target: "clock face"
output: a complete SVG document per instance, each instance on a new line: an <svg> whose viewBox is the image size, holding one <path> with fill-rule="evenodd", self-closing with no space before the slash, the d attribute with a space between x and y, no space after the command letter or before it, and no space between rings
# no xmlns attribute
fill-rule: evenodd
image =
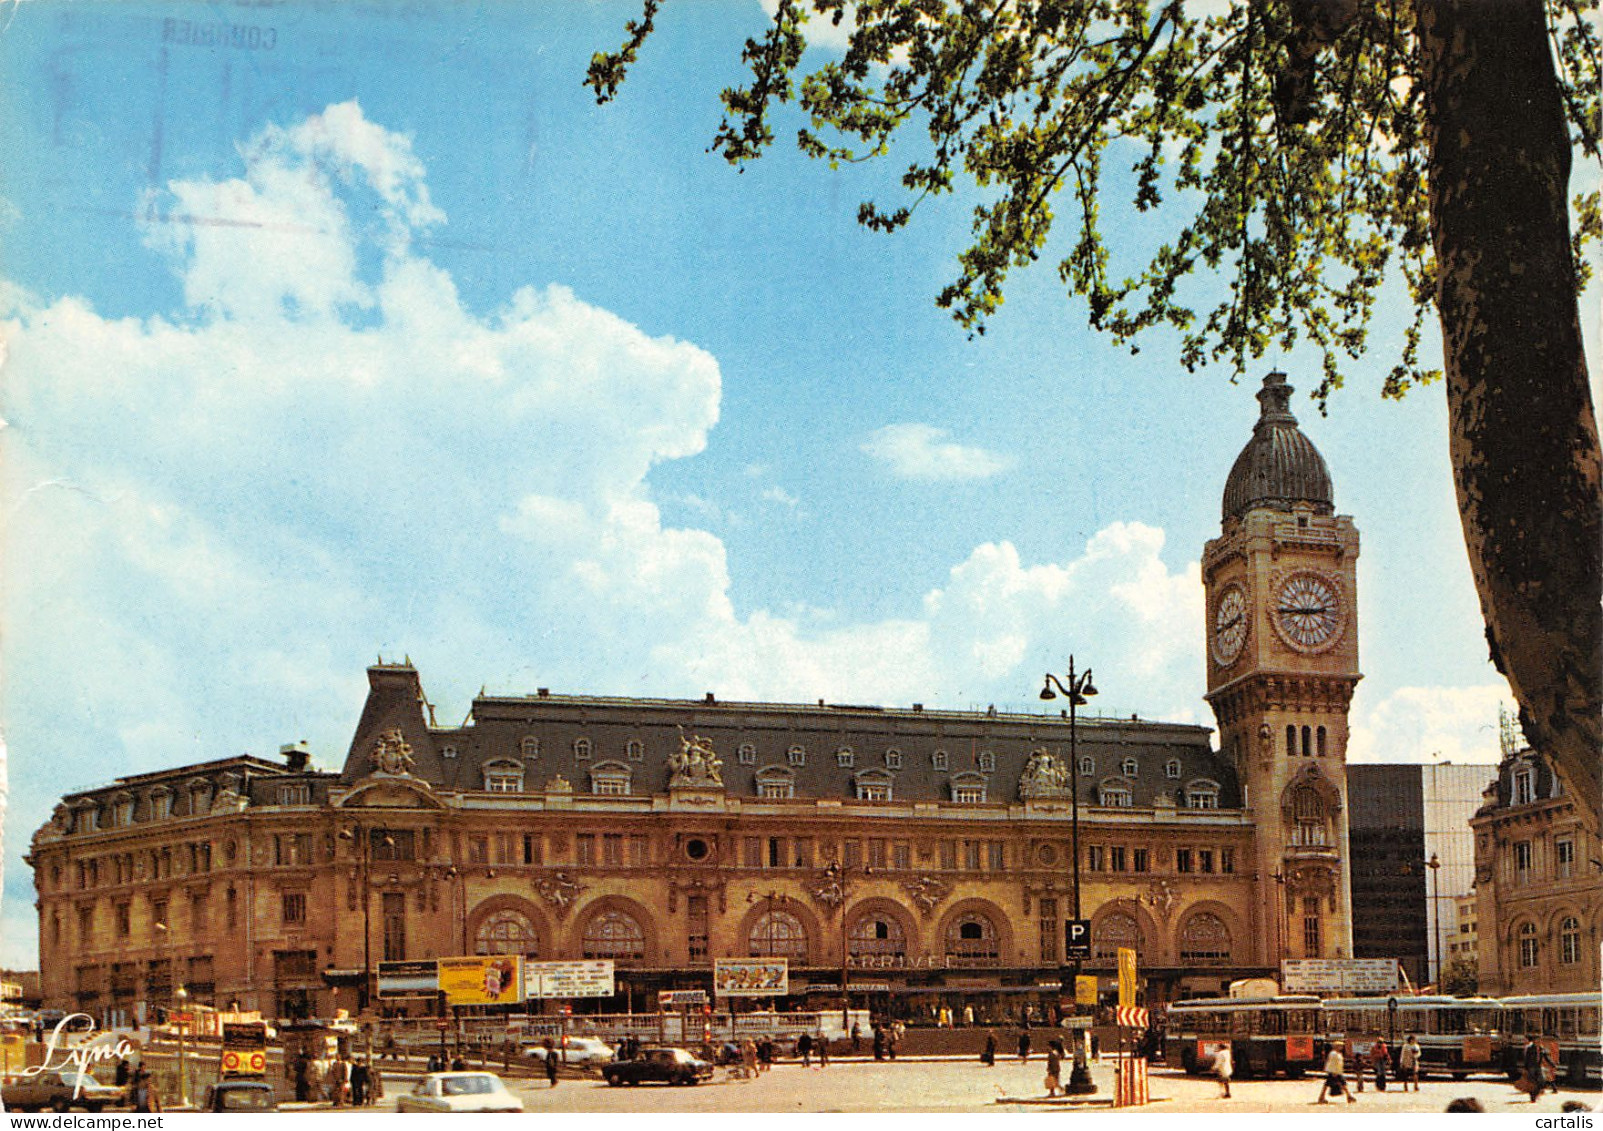
<svg viewBox="0 0 1603 1131"><path fill-rule="evenodd" d="M1332 578L1314 571L1298 571L1287 576L1277 588L1273 622L1277 632L1288 645L1300 651L1319 651L1333 644L1339 637L1343 621L1339 584Z"/></svg>
<svg viewBox="0 0 1603 1131"><path fill-rule="evenodd" d="M1246 597L1240 585L1231 584L1224 589L1216 604L1213 631L1212 649L1215 660L1222 666L1227 666L1239 656L1246 640L1248 627Z"/></svg>

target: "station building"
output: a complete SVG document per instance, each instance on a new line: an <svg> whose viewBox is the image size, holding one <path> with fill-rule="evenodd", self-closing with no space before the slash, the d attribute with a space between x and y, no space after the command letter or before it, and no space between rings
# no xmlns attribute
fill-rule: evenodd
<svg viewBox="0 0 1603 1131"><path fill-rule="evenodd" d="M380 961L481 953L615 960L620 994L597 1010L652 1009L660 989L708 987L715 957L783 955L791 964L791 1008L839 1006L843 983L854 1006L915 1020L971 1005L980 1019L1049 1014L1059 1002L1076 881L1094 945L1086 970L1112 982L1117 948L1134 947L1149 1002L1218 993L1234 979L1273 973L1280 959L1353 955L1346 797L1347 706L1357 680L1356 529L1334 510L1328 469L1289 411L1290 386L1272 373L1260 391L1261 417L1226 479L1220 535L1205 547L1207 697L1219 721L1217 746L1206 727L1093 717L902 707L619 698L550 692L478 697L463 726L436 725L419 673L408 663L377 663L343 764L323 771L300 746L142 774L67 795L33 841L44 1003L113 1020L169 1003L179 983L196 1000L295 1018L378 1004L372 978Z"/></svg>

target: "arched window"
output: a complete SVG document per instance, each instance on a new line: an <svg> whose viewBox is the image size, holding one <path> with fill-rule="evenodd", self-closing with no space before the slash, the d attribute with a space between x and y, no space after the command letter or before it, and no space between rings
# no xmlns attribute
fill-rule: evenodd
<svg viewBox="0 0 1603 1131"><path fill-rule="evenodd" d="M1090 776L1095 774L1095 762L1093 758L1089 756L1082 756L1079 760L1079 773L1084 776Z"/></svg>
<svg viewBox="0 0 1603 1131"><path fill-rule="evenodd" d="M754 744L750 743L744 743L739 745L737 753L737 763L746 765L755 764L756 758L756 748Z"/></svg>
<svg viewBox="0 0 1603 1131"><path fill-rule="evenodd" d="M630 740L626 746L626 755L629 761L644 761L645 757L645 747L643 742L638 740Z"/></svg>
<svg viewBox="0 0 1603 1131"><path fill-rule="evenodd" d="M875 958L885 956L906 956L905 934L899 921L888 914L870 912L856 921L849 932L848 941L849 954L853 959Z"/></svg>
<svg viewBox="0 0 1603 1131"><path fill-rule="evenodd" d="M595 765L590 772L591 792L596 795L627 796L631 793L632 770L627 764L615 761L606 761Z"/></svg>
<svg viewBox="0 0 1603 1131"><path fill-rule="evenodd" d="M1186 784L1186 807L1194 809L1217 809L1220 790L1219 784L1210 780L1200 779Z"/></svg>
<svg viewBox="0 0 1603 1131"><path fill-rule="evenodd" d="M1120 773L1124 776L1129 777L1134 777L1138 775L1139 769L1137 760L1132 757L1128 757L1122 760Z"/></svg>
<svg viewBox="0 0 1603 1131"><path fill-rule="evenodd" d="M1523 968L1534 969L1539 965L1539 941L1536 927L1533 923L1527 922L1519 928L1518 937L1519 965Z"/></svg>
<svg viewBox="0 0 1603 1131"><path fill-rule="evenodd" d="M484 789L489 792L515 793L522 791L524 778L522 767L516 763L508 760L497 760L486 764L484 768Z"/></svg>
<svg viewBox="0 0 1603 1131"><path fill-rule="evenodd" d="M1575 916L1567 916L1560 923L1560 964L1572 965L1580 961L1580 922Z"/></svg>
<svg viewBox="0 0 1603 1131"><path fill-rule="evenodd" d="M775 909L764 914L753 925L748 936L748 955L755 957L785 957L796 963L805 965L808 953L808 942L805 927L797 916L787 911Z"/></svg>
<svg viewBox="0 0 1603 1131"><path fill-rule="evenodd" d="M994 751L979 751L977 759L978 769L983 772L993 772L995 769L995 762L996 756Z"/></svg>
<svg viewBox="0 0 1603 1131"><path fill-rule="evenodd" d="M520 747L521 756L525 759L534 759L539 757L540 747L538 738L531 736L526 736L521 740Z"/></svg>
<svg viewBox="0 0 1603 1131"><path fill-rule="evenodd" d="M935 750L932 755L932 768L936 770L944 770L948 769L948 752L945 750Z"/></svg>
<svg viewBox="0 0 1603 1131"><path fill-rule="evenodd" d="M900 769L902 766L903 756L901 751L892 747L885 752L885 764L887 768L894 769Z"/></svg>
<svg viewBox="0 0 1603 1131"><path fill-rule="evenodd" d="M1116 960L1118 948L1131 948L1140 953L1144 940L1139 923L1132 915L1119 911L1113 911L1104 916L1093 925L1093 954L1096 959Z"/></svg>
<svg viewBox="0 0 1603 1131"><path fill-rule="evenodd" d="M1297 752L1297 735L1295 726L1288 724L1286 727L1286 752L1288 756L1296 756Z"/></svg>
<svg viewBox="0 0 1603 1131"><path fill-rule="evenodd" d="M539 952L537 931L529 918L517 910L505 909L491 914L480 923L475 934L474 953L479 955L514 954L537 957Z"/></svg>
<svg viewBox="0 0 1603 1131"><path fill-rule="evenodd" d="M1293 845L1305 847L1321 847L1327 843L1324 801L1317 791L1307 786L1299 786L1293 794Z"/></svg>
<svg viewBox="0 0 1603 1131"><path fill-rule="evenodd" d="M591 756L592 750L592 744L590 740L586 738L581 738L574 741L573 746L573 752L576 759L587 759Z"/></svg>
<svg viewBox="0 0 1603 1131"><path fill-rule="evenodd" d="M789 748L787 756L788 763L793 766L804 766L807 758L804 746L797 745Z"/></svg>
<svg viewBox="0 0 1603 1131"><path fill-rule="evenodd" d="M1181 964L1193 963L1216 965L1224 965L1230 963L1232 939L1228 927L1220 917L1208 912L1198 912L1189 918L1181 931L1179 942Z"/></svg>
<svg viewBox="0 0 1603 1131"><path fill-rule="evenodd" d="M1325 727L1321 726L1316 729L1316 755L1323 758L1327 753L1327 732Z"/></svg>
<svg viewBox="0 0 1603 1131"><path fill-rule="evenodd" d="M755 776L756 793L758 797L770 799L791 799L794 795L794 775L788 768L776 766L768 766L758 771Z"/></svg>
<svg viewBox="0 0 1603 1131"><path fill-rule="evenodd" d="M840 767L853 767L855 758L854 751L847 747L843 747L836 750L837 765Z"/></svg>
<svg viewBox="0 0 1603 1131"><path fill-rule="evenodd" d="M1181 763L1179 759L1170 759L1166 762L1165 769L1165 778L1172 779L1178 780L1181 776Z"/></svg>
<svg viewBox="0 0 1603 1131"><path fill-rule="evenodd" d="M582 937L583 957L587 959L612 959L616 961L639 961L645 958L645 934L639 922L627 912L613 908L604 911L590 919L585 928Z"/></svg>
<svg viewBox="0 0 1603 1131"><path fill-rule="evenodd" d="M949 924L945 933L945 953L947 957L969 962L994 963L1000 956L999 945L995 926L987 916L977 913L967 913L957 917Z"/></svg>
<svg viewBox="0 0 1603 1131"><path fill-rule="evenodd" d="M1301 728L1302 750L1302 755L1305 757L1312 756L1311 728L1305 725Z"/></svg>

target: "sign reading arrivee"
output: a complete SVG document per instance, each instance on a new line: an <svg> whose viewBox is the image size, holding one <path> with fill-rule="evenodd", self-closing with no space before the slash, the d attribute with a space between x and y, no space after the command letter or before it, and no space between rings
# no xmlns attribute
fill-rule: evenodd
<svg viewBox="0 0 1603 1131"><path fill-rule="evenodd" d="M1282 976L1283 992L1290 994L1314 993L1367 994L1395 993L1399 986L1398 965L1395 959L1317 958L1313 959L1286 959L1282 961Z"/></svg>
<svg viewBox="0 0 1603 1131"><path fill-rule="evenodd" d="M613 997L617 992L613 959L596 960L550 961L525 961L523 965L523 996L527 999L562 999L586 997Z"/></svg>
<svg viewBox="0 0 1603 1131"><path fill-rule="evenodd" d="M1070 919L1065 921L1065 955L1068 961L1091 959L1091 928L1090 921L1086 919Z"/></svg>

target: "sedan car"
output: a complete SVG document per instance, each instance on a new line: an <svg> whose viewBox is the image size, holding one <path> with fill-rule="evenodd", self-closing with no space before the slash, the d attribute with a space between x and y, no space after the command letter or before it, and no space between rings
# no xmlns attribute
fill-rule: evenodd
<svg viewBox="0 0 1603 1131"><path fill-rule="evenodd" d="M624 1084L637 1085L644 1082L659 1082L677 1085L693 1085L712 1076L714 1066L679 1048L649 1048L641 1051L635 1058L608 1064L603 1070L603 1075L609 1085L616 1086Z"/></svg>
<svg viewBox="0 0 1603 1131"><path fill-rule="evenodd" d="M599 1038L584 1036L569 1036L564 1046L558 1046L555 1050L559 1064L582 1067L600 1067L613 1061L615 1057L615 1048ZM525 1055L543 1061L548 1053L543 1045L533 1045L524 1050Z"/></svg>
<svg viewBox="0 0 1603 1131"><path fill-rule="evenodd" d="M277 1110L274 1088L262 1078L224 1078L206 1090L200 1110L208 1112L269 1112Z"/></svg>
<svg viewBox="0 0 1603 1131"><path fill-rule="evenodd" d="M427 1112L450 1113L485 1112L521 1112L525 1109L522 1100L510 1092L499 1076L486 1072L442 1072L425 1075L411 1091L400 1095L397 1102L397 1112Z"/></svg>

